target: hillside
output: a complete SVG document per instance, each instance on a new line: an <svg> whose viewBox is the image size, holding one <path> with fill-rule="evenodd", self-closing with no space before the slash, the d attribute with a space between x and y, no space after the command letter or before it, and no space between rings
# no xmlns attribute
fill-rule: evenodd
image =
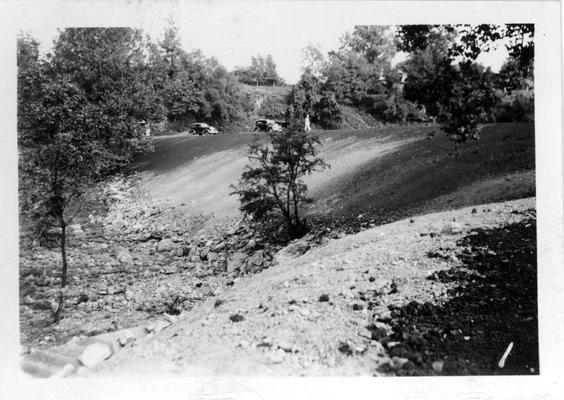
<svg viewBox="0 0 564 400"><path fill-rule="evenodd" d="M135 275L135 282L127 288L125 296L116 291L105 293L95 304L107 298L102 314L117 314L112 317L125 329L90 337L76 336L66 344L41 351L34 350L25 355L23 366L27 372L37 376L74 374L125 377L134 374L179 374L187 376L231 375L252 376L301 376L464 375L539 374L536 277L536 223L535 198L529 198L505 203L489 204L406 219L326 242L302 255L295 252L296 244L277 253L275 266L254 274L222 273L172 256L164 267L143 266L140 271L112 277L112 286ZM152 303L155 296L171 294L179 290L188 291L193 306L179 315L171 311L141 325L121 325L125 318L132 318L133 309ZM93 368L85 368L77 359L91 346L103 352ZM497 364L510 342L514 348L502 368ZM81 330L90 316L76 316ZM162 272L174 266L175 272ZM159 250L159 259L167 255ZM132 254L140 255L138 247Z"/></svg>
<svg viewBox="0 0 564 400"><path fill-rule="evenodd" d="M333 241L300 257L280 257L280 264L258 274L244 277L225 292L206 301L145 343L125 349L110 360L94 370L93 374L116 377L132 374L157 374L170 373L194 376L227 375L257 376L382 375L538 374L538 353L536 305L536 255L535 198L500 204L489 204L474 210L470 208L424 216L413 221L405 220ZM497 363L509 342L515 342L515 349L502 369Z"/></svg>
<svg viewBox="0 0 564 400"><path fill-rule="evenodd" d="M284 120L287 104L287 98L292 90L292 86L255 86L242 84L241 87L242 92L246 95L252 109L250 117L250 125L255 119L266 118L279 120Z"/></svg>
<svg viewBox="0 0 564 400"><path fill-rule="evenodd" d="M534 132L533 124L498 124L485 127L481 140L464 146L458 155L449 155L452 144L431 125L394 126L353 131L320 131L320 154L333 167L306 178L315 201L307 211L315 233L289 245L267 243L253 231L237 223L240 217L236 200L228 195L230 183L235 183L246 163L247 144L268 139L264 134L249 134L196 137L182 134L155 138L155 152L137 160L134 166L140 174L105 183L94 194L103 207L91 210L71 228L67 252L70 265L64 318L58 326L51 324L53 301L58 291L60 257L56 249L41 248L22 232L20 256L20 327L28 374L49 376L70 362L74 371L80 366L76 358L90 343L103 341L119 352L118 338L127 344L124 352L116 355L109 365L119 371L154 372L153 367L190 374L399 374L428 374L539 373L536 346L536 271ZM514 364L501 372L491 364L509 339L506 326L511 326L521 344ZM484 313L483 298L505 299ZM181 319L152 343L151 337L175 321L181 312ZM464 330L470 321L478 321L469 332ZM152 359L150 364L139 363L139 357ZM405 326L422 325L414 333ZM450 338L444 342L436 336L445 334ZM238 321L226 324L224 316ZM326 293L328 301L317 301ZM527 198L508 203L487 204Z"/></svg>
<svg viewBox="0 0 564 400"><path fill-rule="evenodd" d="M534 162L534 125L526 123L508 123L485 126L479 141L462 146L458 156L449 155L453 144L434 126L423 124L404 126L390 126L352 131L316 131L321 140L320 156L331 165L330 169L315 173L305 180L315 201L308 211L314 218L339 217L347 219L362 214L368 223L380 223L419 213L438 211L471 205L526 197L535 195ZM235 184L248 161L246 155L248 144L258 140L266 144L267 138L264 134L249 134L194 137L180 134L155 138L155 152L139 159L133 167L141 173L143 186L160 197L168 198L177 203L184 203L188 212L196 214L214 213L218 216L238 216L237 199L230 195L229 184Z"/></svg>

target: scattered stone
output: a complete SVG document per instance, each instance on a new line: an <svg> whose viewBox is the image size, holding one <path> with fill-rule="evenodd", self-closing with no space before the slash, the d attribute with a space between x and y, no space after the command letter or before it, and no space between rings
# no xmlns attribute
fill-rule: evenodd
<svg viewBox="0 0 564 400"><path fill-rule="evenodd" d="M101 343L97 342L87 346L79 357L78 359L81 364L89 368L94 366L111 357L112 353L111 349L108 345Z"/></svg>
<svg viewBox="0 0 564 400"><path fill-rule="evenodd" d="M473 208L471 212L473 214L477 214L478 212L476 208Z"/></svg>
<svg viewBox="0 0 564 400"><path fill-rule="evenodd" d="M174 244L172 240L167 238L168 239L163 239L158 243L157 247L157 251L161 253L168 252L170 252L173 248Z"/></svg>
<svg viewBox="0 0 564 400"><path fill-rule="evenodd" d="M232 258L228 261L227 266L227 271L228 273L232 273L238 270L241 270L241 268L244 264L246 258L246 254L240 252L238 253L233 254Z"/></svg>
<svg viewBox="0 0 564 400"><path fill-rule="evenodd" d="M163 321L161 320L147 326L146 329L147 332L156 334L172 324L168 321Z"/></svg>
<svg viewBox="0 0 564 400"><path fill-rule="evenodd" d="M416 221L412 218L408 221L410 221L410 223L414 223Z"/></svg>
<svg viewBox="0 0 564 400"><path fill-rule="evenodd" d="M364 309L364 305L358 303L354 303L352 306L352 309L355 311L363 310Z"/></svg>
<svg viewBox="0 0 564 400"><path fill-rule="evenodd" d="M260 251L255 252L255 254L248 259L247 262L248 264L253 265L258 267L262 266L262 265L264 261L264 253L262 250L258 250Z"/></svg>
<svg viewBox="0 0 564 400"><path fill-rule="evenodd" d="M133 264L133 259L129 251L121 246L117 246L115 249L116 258L119 263L129 265Z"/></svg>
<svg viewBox="0 0 564 400"><path fill-rule="evenodd" d="M171 324L175 323L177 321L177 317L174 315L170 315L172 314L165 313L164 316L166 321L170 323ZM212 315L211 313L210 316Z"/></svg>
<svg viewBox="0 0 564 400"><path fill-rule="evenodd" d="M407 358L399 357L393 357L391 361L389 363L390 368L394 370L396 370L400 369L409 361Z"/></svg>
<svg viewBox="0 0 564 400"><path fill-rule="evenodd" d="M172 251L172 254L177 257L183 257L184 255L184 249L180 247L174 247Z"/></svg>
<svg viewBox="0 0 564 400"><path fill-rule="evenodd" d="M229 317L232 322L240 322L244 320L244 317L240 314L234 314Z"/></svg>
<svg viewBox="0 0 564 400"><path fill-rule="evenodd" d="M457 222L450 222L441 230L441 234L445 234L449 235L461 233L464 229L464 227L461 223Z"/></svg>
<svg viewBox="0 0 564 400"><path fill-rule="evenodd" d="M293 352L297 352L297 349L288 342L287 342L283 340L282 341L278 341L277 345L279 349L283 350L285 352L289 353Z"/></svg>
<svg viewBox="0 0 564 400"><path fill-rule="evenodd" d="M76 305L83 303L85 303L89 301L89 296L85 293L81 293L76 301Z"/></svg>
<svg viewBox="0 0 564 400"><path fill-rule="evenodd" d="M217 299L214 304L215 309L216 308L220 306L225 303L225 300L221 299Z"/></svg>
<svg viewBox="0 0 564 400"><path fill-rule="evenodd" d="M116 285L112 285L107 288L107 294L112 295L123 293L124 293L124 288Z"/></svg>
<svg viewBox="0 0 564 400"><path fill-rule="evenodd" d="M160 272L166 275L170 275L176 273L176 267L174 266L165 266L167 267L162 267L160 270Z"/></svg>
<svg viewBox="0 0 564 400"><path fill-rule="evenodd" d="M134 296L134 293L132 289L128 288L125 291L125 296L126 300L133 300Z"/></svg>
<svg viewBox="0 0 564 400"><path fill-rule="evenodd" d="M268 337L269 336L264 336L259 344L257 344L257 347L272 347L272 338Z"/></svg>
<svg viewBox="0 0 564 400"><path fill-rule="evenodd" d="M372 331L364 327L360 327L358 332L359 336L369 339L372 339Z"/></svg>
<svg viewBox="0 0 564 400"><path fill-rule="evenodd" d="M300 311L299 311L302 316L306 316L306 317L310 315L311 314L309 310L307 309L300 309Z"/></svg>
<svg viewBox="0 0 564 400"><path fill-rule="evenodd" d="M342 342L339 344L338 351L348 356L354 355L353 354L353 350L349 343L343 342Z"/></svg>
<svg viewBox="0 0 564 400"><path fill-rule="evenodd" d="M432 367L435 372L437 373L441 373L443 369L444 363L444 361L436 361L432 363Z"/></svg>
<svg viewBox="0 0 564 400"><path fill-rule="evenodd" d="M327 294L323 294L319 297L318 301L321 302L328 302L329 300L329 296Z"/></svg>
<svg viewBox="0 0 564 400"><path fill-rule="evenodd" d="M212 263L218 261L219 257L220 256L216 253L211 251L209 251L207 255L208 262Z"/></svg>
<svg viewBox="0 0 564 400"><path fill-rule="evenodd" d="M201 249L199 255L201 260L204 261L208 260L209 247L205 247Z"/></svg>
<svg viewBox="0 0 564 400"><path fill-rule="evenodd" d="M311 247L310 243L309 243L308 239L312 239L308 236L300 239L296 239L286 246L280 253L285 253L291 256L296 257L302 255L308 251Z"/></svg>
<svg viewBox="0 0 564 400"><path fill-rule="evenodd" d="M247 249L251 250L255 248L256 246L256 241L254 239L250 239L246 246Z"/></svg>
<svg viewBox="0 0 564 400"><path fill-rule="evenodd" d="M370 345L373 350L377 355L382 356L386 354L386 351L383 345L378 341L372 341L371 340Z"/></svg>
<svg viewBox="0 0 564 400"><path fill-rule="evenodd" d="M109 230L114 233L116 233L120 232L124 229L126 225L124 221L120 220L116 220L110 225Z"/></svg>
<svg viewBox="0 0 564 400"><path fill-rule="evenodd" d="M125 346L130 343L136 340L136 339L132 332L128 329L125 329L121 334L120 339L119 337L118 342L121 346Z"/></svg>

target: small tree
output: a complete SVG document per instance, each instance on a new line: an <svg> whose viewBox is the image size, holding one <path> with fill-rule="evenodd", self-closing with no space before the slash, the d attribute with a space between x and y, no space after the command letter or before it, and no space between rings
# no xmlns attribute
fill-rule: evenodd
<svg viewBox="0 0 564 400"><path fill-rule="evenodd" d="M160 111L153 106L154 92L149 86L143 84L146 73L139 32L125 28L71 28L60 32L52 53L44 59L38 58L37 42L25 36L18 39L18 133L20 180L20 202L22 213L33 219L42 231L54 226L60 230L60 247L62 259L61 288L55 322L60 319L64 301L63 291L67 284L67 259L66 255L67 229L90 187L100 179L123 168L137 152L151 149L150 139L144 138L140 120Z"/></svg>
<svg viewBox="0 0 564 400"><path fill-rule="evenodd" d="M259 144L251 144L249 150L249 159L252 164L247 166L241 177L237 186L231 186L234 190L231 194L238 194L241 205L240 209L244 214L251 217L255 222L266 222L274 219L283 218L290 236L294 238L303 235L307 229L305 217L300 217L300 208L307 202L312 201L307 196L307 188L302 178L316 170L329 167L324 161L318 157L315 145L319 143L319 138L305 133L296 122L291 124L288 132L270 134L271 140L271 146L263 146Z"/></svg>

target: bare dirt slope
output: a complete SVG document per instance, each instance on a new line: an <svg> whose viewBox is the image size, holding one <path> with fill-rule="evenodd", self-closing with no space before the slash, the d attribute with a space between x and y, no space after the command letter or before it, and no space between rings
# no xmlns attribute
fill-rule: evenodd
<svg viewBox="0 0 564 400"><path fill-rule="evenodd" d="M231 288L201 304L145 344L126 348L88 374L114 376L135 373L205 375L264 375L497 374L538 374L538 356L536 302L536 249L535 198L515 201L426 215L410 220L403 220L331 241L296 258L286 251L279 254L279 264L258 274L241 277ZM511 341L515 345L503 369L498 366L498 361Z"/></svg>
<svg viewBox="0 0 564 400"><path fill-rule="evenodd" d="M331 169L315 173L306 180L315 201L308 212L319 217L355 217L361 213L378 224L415 214L444 210L476 204L533 196L535 192L534 177L534 126L530 124L498 124L485 127L480 140L461 147L459 156L451 157L452 144L436 126L419 125L393 126L352 131L318 131L321 140L320 155L331 165ZM236 183L247 162L247 145L254 141L267 142L265 134L246 134L197 137L181 134L155 138L155 152L139 160L133 168L142 172L144 186L160 198L170 198L173 202L186 204L186 211L197 215L213 213L219 216L233 216L238 214L237 198L228 195L231 190L229 186Z"/></svg>

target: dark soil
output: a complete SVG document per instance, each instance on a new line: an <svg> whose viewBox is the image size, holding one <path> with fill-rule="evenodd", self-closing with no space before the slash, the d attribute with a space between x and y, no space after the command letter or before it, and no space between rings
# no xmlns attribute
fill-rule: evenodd
<svg viewBox="0 0 564 400"><path fill-rule="evenodd" d="M536 222L533 210L529 210L530 217L521 222L494 229L476 229L457 243L454 255L463 262L463 266L435 273L428 279L457 284L450 294L450 300L438 306L427 303L422 304L414 301L403 307L393 308L391 321L386 321L393 326L393 334L381 340L384 344L390 341L400 342L389 351L390 355L410 359L397 374L402 375L514 375L539 374L536 247ZM513 348L506 360L504 369L497 366L509 343L513 343ZM438 361L444 362L441 368L432 363ZM443 257L446 249L437 252Z"/></svg>

